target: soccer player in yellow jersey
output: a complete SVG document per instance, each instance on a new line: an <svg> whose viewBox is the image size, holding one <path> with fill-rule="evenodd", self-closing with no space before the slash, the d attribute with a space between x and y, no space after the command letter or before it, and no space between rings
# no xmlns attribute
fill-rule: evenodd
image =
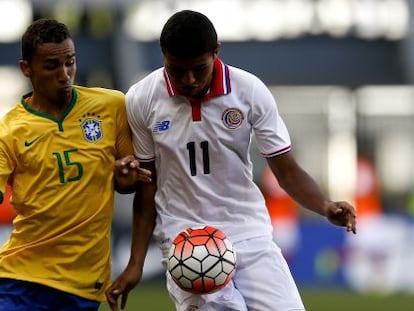
<svg viewBox="0 0 414 311"><path fill-rule="evenodd" d="M40 19L31 24L23 35L21 45L22 50L21 71L31 82L33 91L21 98L23 99L0 120L0 203L3 198L7 182L12 186L12 203L17 214L13 223L14 228L9 239L0 249L0 310L57 310L61 311L78 310L98 310L101 301L105 300L105 289L109 287L111 273L110 264L110 237L114 195L114 190L135 181L150 181L149 172L136 166L129 156L133 153L129 129L126 116L124 95L118 91L99 88L87 88L73 85L76 71L76 60L74 43L66 26L54 20ZM137 169L130 170L128 164Z"/></svg>

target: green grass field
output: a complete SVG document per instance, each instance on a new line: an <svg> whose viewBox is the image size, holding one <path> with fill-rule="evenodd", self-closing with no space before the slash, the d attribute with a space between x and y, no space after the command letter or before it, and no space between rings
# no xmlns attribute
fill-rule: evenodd
<svg viewBox="0 0 414 311"><path fill-rule="evenodd" d="M414 310L414 295L380 295L378 294L364 295L357 294L349 291L333 290L319 290L301 289L301 294L307 311L363 311L367 310L382 311L410 311ZM149 311L173 311L175 310L166 293L163 282L145 282L140 285L130 294L126 308L123 310L130 311L138 311L142 310ZM110 311L109 307L104 303L99 311Z"/></svg>

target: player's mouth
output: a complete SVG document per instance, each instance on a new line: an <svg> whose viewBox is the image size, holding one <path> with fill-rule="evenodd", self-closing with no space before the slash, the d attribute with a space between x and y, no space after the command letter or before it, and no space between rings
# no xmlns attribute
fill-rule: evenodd
<svg viewBox="0 0 414 311"><path fill-rule="evenodd" d="M60 91L63 92L67 93L72 91L72 85L66 85L64 86L59 88Z"/></svg>
<svg viewBox="0 0 414 311"><path fill-rule="evenodd" d="M180 94L187 96L188 96L192 97L197 95L200 91L200 89L198 85L196 86L183 86L178 88Z"/></svg>

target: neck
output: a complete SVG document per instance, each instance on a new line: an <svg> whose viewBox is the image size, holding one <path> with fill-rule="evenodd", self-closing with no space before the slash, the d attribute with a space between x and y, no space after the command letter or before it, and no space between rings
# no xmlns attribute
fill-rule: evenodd
<svg viewBox="0 0 414 311"><path fill-rule="evenodd" d="M63 114L66 110L70 103L72 99L72 94L70 97L59 100L52 100L38 96L33 92L32 96L25 99L26 103L34 110L38 112L43 114L47 114L55 118L55 119L59 119Z"/></svg>

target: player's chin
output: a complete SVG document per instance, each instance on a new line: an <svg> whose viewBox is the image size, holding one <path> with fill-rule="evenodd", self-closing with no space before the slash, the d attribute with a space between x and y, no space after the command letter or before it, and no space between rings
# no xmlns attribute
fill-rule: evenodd
<svg viewBox="0 0 414 311"><path fill-rule="evenodd" d="M184 96L189 97L197 97L200 91L198 87L183 87L179 88L179 93Z"/></svg>
<svg viewBox="0 0 414 311"><path fill-rule="evenodd" d="M58 88L58 93L62 96L67 96L71 94L72 92L72 85L68 84L67 85L61 86Z"/></svg>
<svg viewBox="0 0 414 311"><path fill-rule="evenodd" d="M65 102L71 98L72 94L72 87L70 86L64 86L66 87L61 87L55 91L55 100Z"/></svg>

